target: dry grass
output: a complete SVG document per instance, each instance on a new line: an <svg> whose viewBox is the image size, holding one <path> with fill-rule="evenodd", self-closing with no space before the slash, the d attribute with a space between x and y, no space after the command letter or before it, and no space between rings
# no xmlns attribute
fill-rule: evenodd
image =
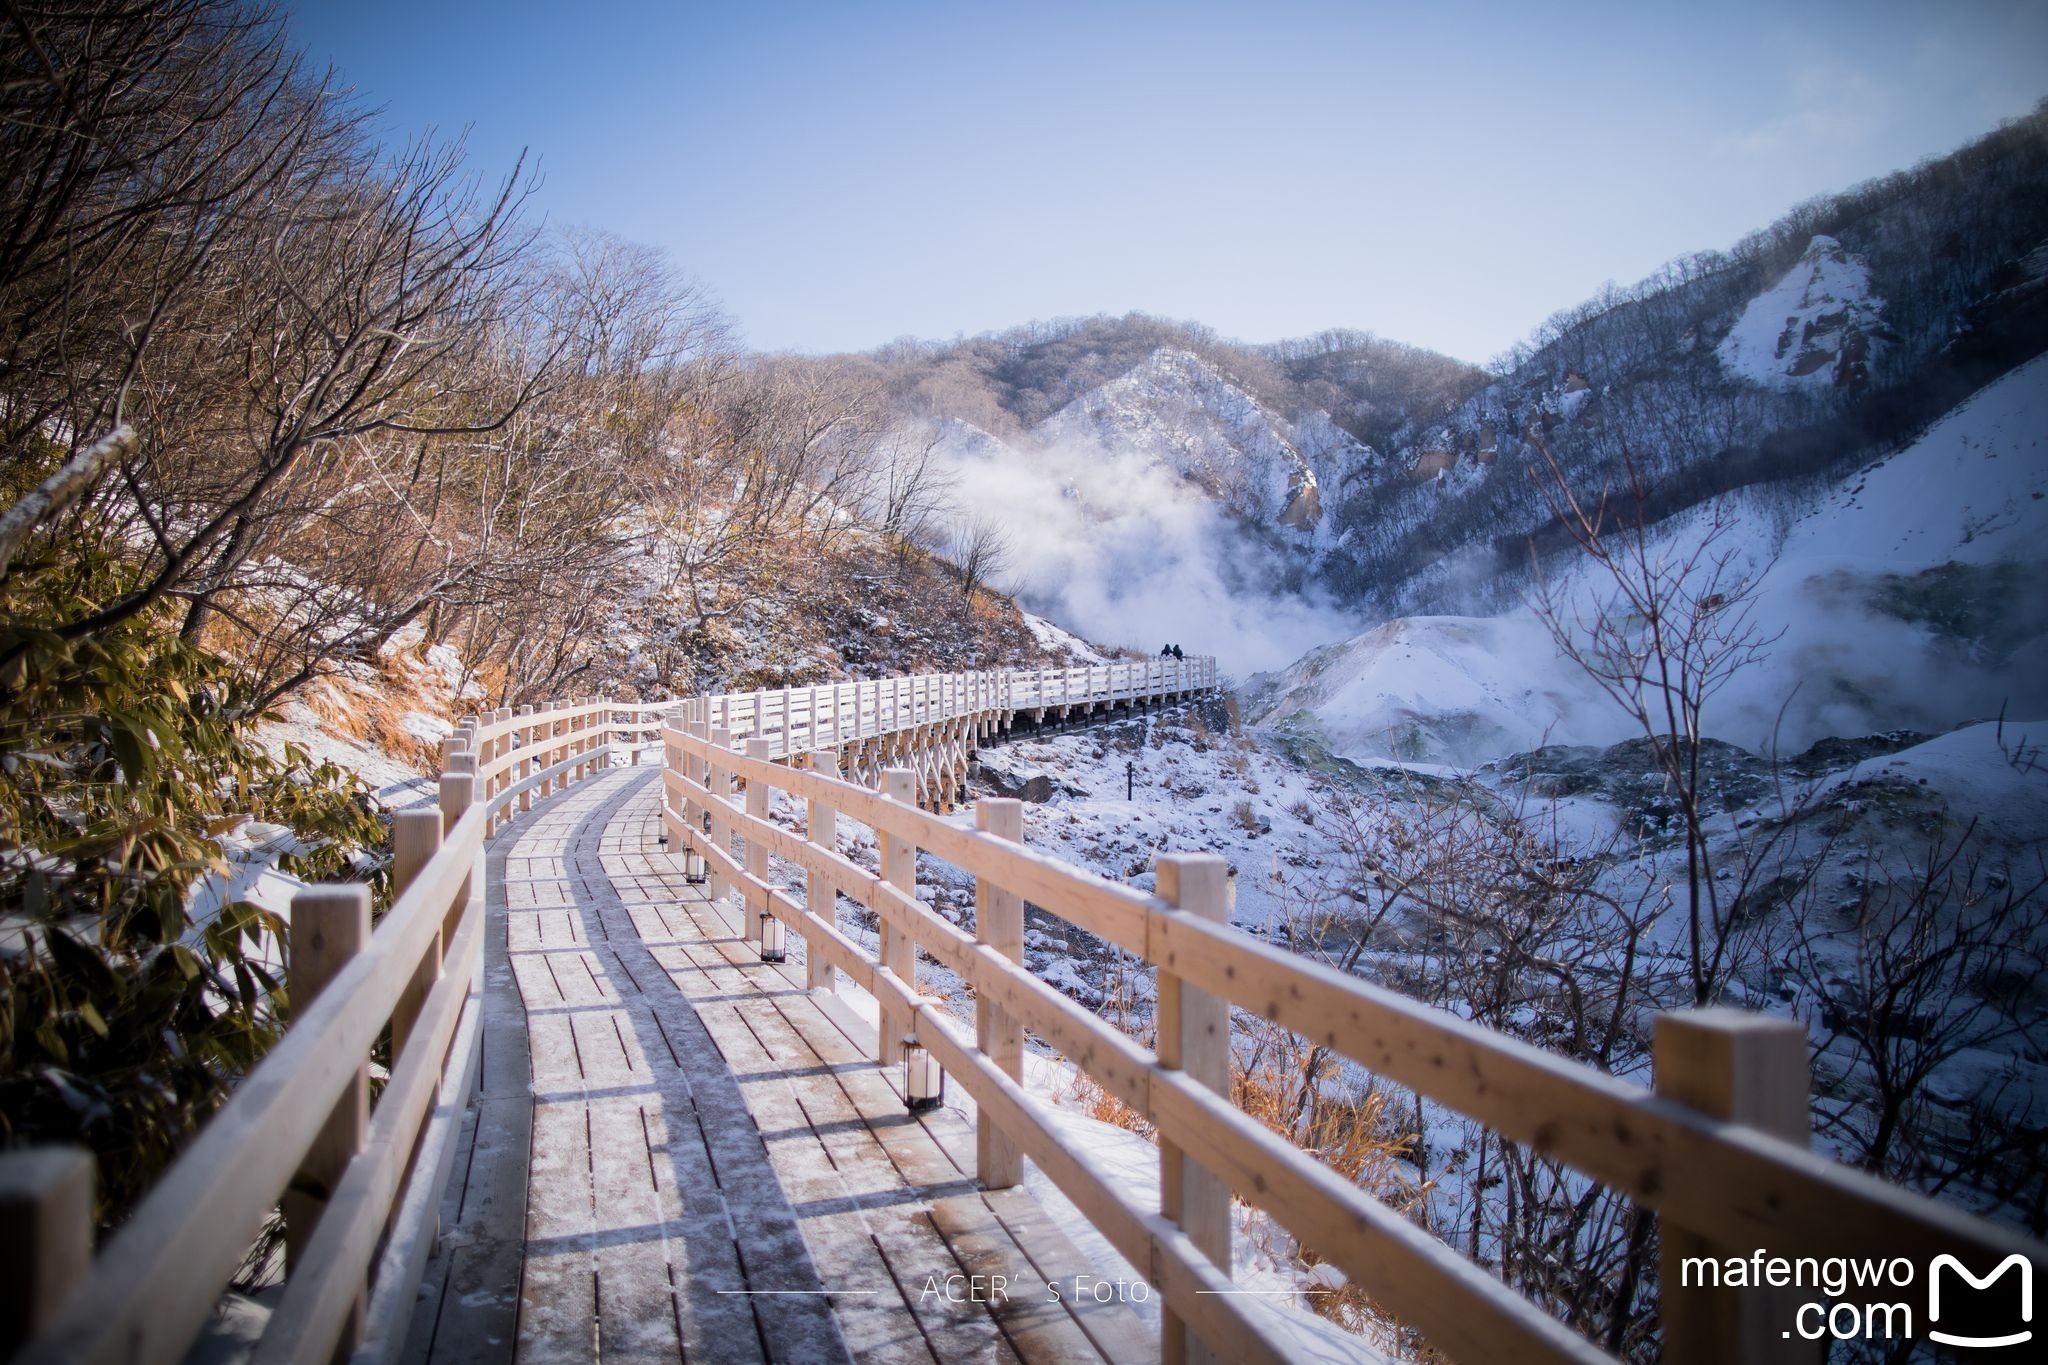
<svg viewBox="0 0 2048 1365"><path fill-rule="evenodd" d="M1429 1186L1415 1180L1408 1160L1416 1137L1396 1113L1390 1093L1346 1078L1336 1055L1265 1021L1255 1021L1248 1032L1239 1018L1230 1096L1235 1106L1399 1213L1416 1217L1423 1209ZM1402 1358L1434 1362L1439 1358L1356 1285L1346 1282L1340 1288L1308 1295L1315 1312L1348 1330L1398 1342ZM1159 1134L1152 1122L1079 1069L1057 1103L1156 1142ZM1297 1246L1272 1222L1254 1220L1262 1250L1277 1264L1290 1264L1305 1273L1322 1261L1314 1248Z"/></svg>
<svg viewBox="0 0 2048 1365"><path fill-rule="evenodd" d="M1421 1211L1428 1187L1414 1180L1408 1160L1416 1137L1392 1110L1390 1094L1369 1084L1361 1086L1345 1078L1335 1054L1262 1020L1252 1027L1252 1046L1234 1069L1231 1098L1238 1108L1298 1146L1374 1198L1409 1216ZM1308 1296L1315 1312L1352 1332L1399 1331L1392 1318L1361 1289L1348 1281L1339 1288ZM1277 1263L1292 1263L1305 1271L1323 1259L1310 1247L1268 1244L1264 1249Z"/></svg>
<svg viewBox="0 0 2048 1365"><path fill-rule="evenodd" d="M1075 1108L1088 1117L1138 1134L1155 1142L1157 1135L1155 1125L1113 1093L1107 1091L1086 1072L1077 1068L1072 1081L1057 1098L1061 1106Z"/></svg>

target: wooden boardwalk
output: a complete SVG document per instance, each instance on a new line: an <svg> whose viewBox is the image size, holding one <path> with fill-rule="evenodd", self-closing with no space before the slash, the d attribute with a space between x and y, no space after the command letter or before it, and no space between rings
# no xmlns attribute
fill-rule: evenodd
<svg viewBox="0 0 2048 1365"><path fill-rule="evenodd" d="M658 845L657 769L621 768L571 790L504 832L491 847L482 1080L442 1209L440 1250L424 1281L405 1351L409 1360L1029 1361L1151 1357L1158 1348L1125 1310L1050 1301L1046 1284L1102 1269L1085 1263L1021 1189L985 1194L973 1182L973 1130L953 1111L907 1115L893 1070L874 1065L863 1025L835 1000L814 998L781 969L764 965ZM1008 1291L973 1302L965 1276L1004 1276Z"/></svg>

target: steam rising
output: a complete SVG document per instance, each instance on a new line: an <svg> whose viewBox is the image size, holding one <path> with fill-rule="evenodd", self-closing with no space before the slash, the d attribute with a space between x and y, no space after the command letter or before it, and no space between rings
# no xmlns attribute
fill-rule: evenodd
<svg viewBox="0 0 2048 1365"><path fill-rule="evenodd" d="M996 519L1011 541L1011 584L1028 607L1089 639L1153 652L1175 642L1186 652L1217 655L1222 672L1235 678L1284 666L1308 650L1363 629L1364 621L1283 588L1278 556L1225 515L1205 493L1173 472L1135 453L1069 445L1025 450L999 448L1000 454L947 449L955 499L966 511Z"/></svg>

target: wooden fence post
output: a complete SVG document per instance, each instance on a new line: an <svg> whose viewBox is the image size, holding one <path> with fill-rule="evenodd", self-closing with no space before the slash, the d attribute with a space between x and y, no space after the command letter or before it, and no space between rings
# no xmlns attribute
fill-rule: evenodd
<svg viewBox="0 0 2048 1365"><path fill-rule="evenodd" d="M0 1156L0 1358L12 1358L17 1348L48 1328L72 1291L88 1274L92 1256L94 1158L83 1147L51 1147L16 1150Z"/></svg>
<svg viewBox="0 0 2048 1365"><path fill-rule="evenodd" d="M837 813L833 807L816 799L808 801L806 835L809 842L830 852L837 852ZM826 924L836 926L837 893L823 877L813 872L806 872L806 907L809 914ZM837 991L837 971L814 944L806 943L806 984L812 990ZM838 777L837 754L830 750L819 750L810 755L810 769L814 774L828 778Z"/></svg>
<svg viewBox="0 0 2048 1365"><path fill-rule="evenodd" d="M976 937L1013 962L1023 965L1023 897L985 878L976 878ZM1003 1072L1022 1084L1023 1029L1020 1022L985 995L976 996L977 1045ZM1003 1189L1022 1182L1022 1156L1014 1142L999 1129L987 1113L977 1112L977 1172L985 1189ZM990 798L976 802L976 828L1006 841L1023 842L1022 801L1008 798Z"/></svg>
<svg viewBox="0 0 2048 1365"><path fill-rule="evenodd" d="M1227 1001L1187 984L1162 966L1158 969L1156 1010L1157 1054L1160 1066L1178 1069L1228 1099L1230 1092L1230 1021ZM1160 1137L1161 1214L1180 1227L1227 1278L1232 1273L1229 1188L1161 1132ZM1217 854L1163 855L1154 862L1158 894L1179 913L1225 923L1228 863ZM1169 1365L1211 1361L1210 1353L1189 1335L1183 1320L1162 1305L1162 1360Z"/></svg>
<svg viewBox="0 0 2048 1365"><path fill-rule="evenodd" d="M914 901L916 893L916 848L897 836L878 831L881 877ZM880 925L879 964L897 976L914 994L916 990L915 942L884 915ZM911 1026L911 1020L885 997L881 1000L877 1045L877 1061L891 1066L902 1059L902 1039ZM914 809L916 776L910 769L891 768L882 772L881 791L884 797Z"/></svg>
<svg viewBox="0 0 2048 1365"><path fill-rule="evenodd" d="M703 825L704 808L693 794L705 779L704 765L694 753L686 749L682 752L682 772L687 784L682 807L683 822L688 833L688 838L684 849L686 878L695 878L695 884L704 882L706 865L701 846L706 837ZM700 700L691 703L684 727L687 734L696 740L708 742L708 704Z"/></svg>
<svg viewBox="0 0 2048 1365"><path fill-rule="evenodd" d="M729 771L721 770L707 760L706 779L710 795L708 806L709 820L709 842L722 856L731 857L730 828L722 814L728 807L732 793L732 777ZM714 863L709 874L709 892L711 901L715 904L724 898L729 888ZM713 751L731 751L731 731L721 727L710 730L710 743Z"/></svg>
<svg viewBox="0 0 2048 1365"><path fill-rule="evenodd" d="M1810 1142L1810 1073L1805 1028L1794 1021L1741 1010L1715 1007L1662 1013L1655 1018L1653 1045L1654 1089L1659 1096L1717 1118L1737 1122L1805 1146ZM1817 1347L1790 1332L1798 1305L1810 1295L1794 1289L1726 1289L1682 1285L1685 1258L1750 1256L1755 1247L1721 1247L1663 1219L1659 1231L1660 1310L1663 1360L1672 1365L1724 1365L1731 1362L1815 1362L1821 1358Z"/></svg>
<svg viewBox="0 0 2048 1365"><path fill-rule="evenodd" d="M442 845L442 815L433 809L415 809L397 812L393 818L392 900L395 904ZM443 942L438 932L399 1000L392 1015L392 1063L394 1067L403 1054L411 1029L442 970Z"/></svg>
<svg viewBox="0 0 2048 1365"><path fill-rule="evenodd" d="M522 787L518 799L518 810L523 813L532 811L533 791L523 785L538 768L534 760L534 746L537 728L529 722L520 726L516 733L521 749L521 757L514 770L515 777ZM523 721L532 715L534 709L531 704L521 704L516 715Z"/></svg>
<svg viewBox="0 0 2048 1365"><path fill-rule="evenodd" d="M441 776L439 791L439 802L443 841L477 799L474 754L456 754L449 761L450 769ZM443 941L447 941L472 896L480 889L473 874L465 879L452 902L444 922Z"/></svg>
<svg viewBox="0 0 2048 1365"><path fill-rule="evenodd" d="M516 712L511 706L498 708L495 721L506 728L495 743L496 756L502 758L512 755L518 746L515 726ZM517 780L516 765L509 764L498 780L499 791L503 792L512 787ZM505 804L504 818L509 821L513 812L509 799Z"/></svg>
<svg viewBox="0 0 2048 1365"><path fill-rule="evenodd" d="M288 987L295 1017L307 1009L333 977L367 946L370 934L370 900L368 887L360 885L320 885L303 888L294 895L291 906ZM283 1197L287 1271L298 1262L330 1197L364 1143L368 1126L368 1058L364 1057L310 1146ZM341 1341L342 1353L351 1352L361 1341L365 1295L360 1291Z"/></svg>
<svg viewBox="0 0 2048 1365"><path fill-rule="evenodd" d="M771 792L766 782L751 774L747 779L745 798L746 815L765 821L768 817ZM745 869L750 878L765 884L768 877L768 852L765 842L757 837L749 836L745 839ZM742 895L743 935L748 942L759 944L763 932L759 916L746 907L746 898ZM770 761L771 742L762 736L746 741L745 751L748 758L764 762Z"/></svg>

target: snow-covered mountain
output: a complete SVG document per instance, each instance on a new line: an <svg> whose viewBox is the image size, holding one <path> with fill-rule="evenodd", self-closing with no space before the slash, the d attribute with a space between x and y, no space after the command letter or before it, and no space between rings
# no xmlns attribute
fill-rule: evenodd
<svg viewBox="0 0 2048 1365"><path fill-rule="evenodd" d="M1305 412L1299 425L1277 415L1198 356L1186 350L1161 348L1132 370L1081 395L1031 431L1037 444L1052 447L1096 447L1120 456L1134 456L1170 470L1253 526L1294 533L1302 541L1312 540L1323 525L1319 480L1338 481L1371 457L1371 451L1332 424L1327 413Z"/></svg>
<svg viewBox="0 0 2048 1365"><path fill-rule="evenodd" d="M1713 559L1727 559L1730 583L1748 585L1756 636L1769 645L1711 701L1706 733L1753 750L1797 750L1825 737L1905 729L1935 733L2006 711L2021 717L2048 716L2048 358L2042 356L1983 390L1906 448L1830 483L1794 506L1732 493L1653 527L1651 555L1677 559L1714 533ZM1611 744L1628 732L1623 717L1560 650L1527 607L1496 617L1401 618L1319 650L1247 688L1252 721L1312 733L1339 755L1473 765L1548 743ZM1562 598L1581 616L1599 606L1602 578L1581 567L1565 579Z"/></svg>

